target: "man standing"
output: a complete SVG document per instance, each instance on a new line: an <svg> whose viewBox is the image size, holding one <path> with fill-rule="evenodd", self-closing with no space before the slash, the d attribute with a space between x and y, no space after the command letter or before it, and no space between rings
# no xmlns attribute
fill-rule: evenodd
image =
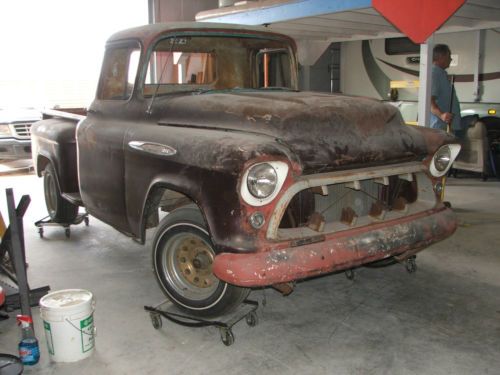
<svg viewBox="0 0 500 375"><path fill-rule="evenodd" d="M447 126L450 125L450 130L457 138L462 139L465 137L466 129L462 129L461 124L460 105L454 89L449 80L447 72L444 70L449 67L452 60L451 56L451 52L448 46L444 44L436 44L433 50L432 84L431 93L431 112L430 127L447 131Z"/></svg>

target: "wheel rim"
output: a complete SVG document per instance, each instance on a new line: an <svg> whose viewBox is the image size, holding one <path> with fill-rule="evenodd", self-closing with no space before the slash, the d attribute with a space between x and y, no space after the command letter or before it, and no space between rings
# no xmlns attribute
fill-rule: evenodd
<svg viewBox="0 0 500 375"><path fill-rule="evenodd" d="M57 209L57 192L55 186L55 181L53 177L49 172L45 176L45 193L46 205L50 216L54 215Z"/></svg>
<svg viewBox="0 0 500 375"><path fill-rule="evenodd" d="M170 238L165 242L162 263L163 272L166 277L170 287L172 287L176 293L191 300L204 300L211 297L217 289L219 285L219 281L214 275L212 271L212 265L215 257L215 253L210 244L201 237L192 233L177 233Z"/></svg>

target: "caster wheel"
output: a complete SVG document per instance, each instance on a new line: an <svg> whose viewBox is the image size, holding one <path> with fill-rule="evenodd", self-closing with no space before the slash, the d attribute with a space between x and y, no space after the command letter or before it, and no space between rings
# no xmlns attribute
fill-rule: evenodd
<svg viewBox="0 0 500 375"><path fill-rule="evenodd" d="M88 228L89 224L89 219L90 218L86 217L84 219L85 226L87 226Z"/></svg>
<svg viewBox="0 0 500 375"><path fill-rule="evenodd" d="M258 317L256 313L256 312L253 311L249 313L245 317L247 325L251 327L255 327L258 323Z"/></svg>
<svg viewBox="0 0 500 375"><path fill-rule="evenodd" d="M38 233L39 233L39 237L42 238L43 238L44 234L43 228L39 228Z"/></svg>
<svg viewBox="0 0 500 375"><path fill-rule="evenodd" d="M160 315L156 313L151 313L150 316L153 328L156 329L160 329L162 326L162 320Z"/></svg>
<svg viewBox="0 0 500 375"><path fill-rule="evenodd" d="M412 273L416 272L417 268L416 260L416 256L411 256L413 257L408 258L405 263L405 266L408 273Z"/></svg>
<svg viewBox="0 0 500 375"><path fill-rule="evenodd" d="M220 330L221 340L225 346L230 346L234 343L235 339L231 329L229 328L220 328Z"/></svg>
<svg viewBox="0 0 500 375"><path fill-rule="evenodd" d="M349 269L345 270L345 275L348 280L354 280L355 276L354 270L352 269Z"/></svg>
<svg viewBox="0 0 500 375"><path fill-rule="evenodd" d="M70 238L70 235L71 233L69 228L66 228L65 230L65 234L66 238Z"/></svg>

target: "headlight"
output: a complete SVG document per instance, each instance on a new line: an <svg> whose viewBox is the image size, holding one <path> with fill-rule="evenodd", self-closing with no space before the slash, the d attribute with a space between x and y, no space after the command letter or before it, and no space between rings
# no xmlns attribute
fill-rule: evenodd
<svg viewBox="0 0 500 375"><path fill-rule="evenodd" d="M266 163L262 163L255 166L250 169L248 174L247 181L247 185L248 189L253 196L261 199L269 197L274 191L276 187L277 181L277 175L276 171L270 164Z"/></svg>
<svg viewBox="0 0 500 375"><path fill-rule="evenodd" d="M0 124L0 137L7 137L11 136L11 133L10 128L8 124Z"/></svg>
<svg viewBox="0 0 500 375"><path fill-rule="evenodd" d="M273 201L281 190L288 174L288 164L282 161L267 161L252 165L243 173L240 188L241 198L248 204L255 207L263 206Z"/></svg>
<svg viewBox="0 0 500 375"><path fill-rule="evenodd" d="M446 145L446 146L441 147L436 153L434 157L434 164L436 168L439 172L445 171L449 165L450 163L451 156L451 152L450 148Z"/></svg>
<svg viewBox="0 0 500 375"><path fill-rule="evenodd" d="M435 177L439 177L444 176L451 166L455 160L461 148L460 144L450 144L442 146L438 149L434 155L430 164L430 173Z"/></svg>

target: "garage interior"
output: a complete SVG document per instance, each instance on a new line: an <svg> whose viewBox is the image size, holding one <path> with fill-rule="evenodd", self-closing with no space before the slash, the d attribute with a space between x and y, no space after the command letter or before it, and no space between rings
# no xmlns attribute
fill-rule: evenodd
<svg viewBox="0 0 500 375"><path fill-rule="evenodd" d="M444 195L458 218L458 228L452 236L417 254L415 272L408 272L405 263L382 267L359 267L348 273L341 272L297 282L294 292L285 297L272 288L253 289L248 298L258 302L258 323L253 328L243 320L233 326L234 343L226 347L221 341L219 328L213 326L197 328L185 327L163 319L162 327L155 329L145 306L154 306L166 300L152 273L151 250L155 229L148 229L143 246L91 216L88 225L72 225L69 239L62 227L46 227L42 239L34 223L46 216L43 180L30 171L0 174L0 211L6 220L8 209L3 195L6 188L12 188L17 202L26 193L32 200L24 217L24 233L29 284L33 288L49 285L52 291L76 288L91 291L96 301L94 320L96 329L95 350L90 357L74 363L52 362L45 340L43 322L38 307L32 307L34 328L40 347L39 364L24 367L25 374L161 374L209 374L220 372L248 374L496 374L500 368L500 232L500 184L497 175L460 172L447 178ZM368 0L341 1L326 5L318 1L249 1L236 4L232 1L192 1L151 0L145 2L151 23L192 20L267 26L270 30L290 35L297 41L300 66L300 87L304 90L346 93L341 70L342 42L391 38L405 36L373 8ZM435 35L460 32L500 29L500 4L494 0L467 0L464 5L445 22ZM15 323L17 311L7 312L8 319L0 321L0 353L17 355L21 329ZM429 112L427 103L419 103L418 114ZM300 17L290 5L302 3ZM425 47L420 56L420 65L428 58ZM428 87L431 83L421 78L420 89ZM499 93L500 80L491 80ZM428 122L428 115L418 116Z"/></svg>

